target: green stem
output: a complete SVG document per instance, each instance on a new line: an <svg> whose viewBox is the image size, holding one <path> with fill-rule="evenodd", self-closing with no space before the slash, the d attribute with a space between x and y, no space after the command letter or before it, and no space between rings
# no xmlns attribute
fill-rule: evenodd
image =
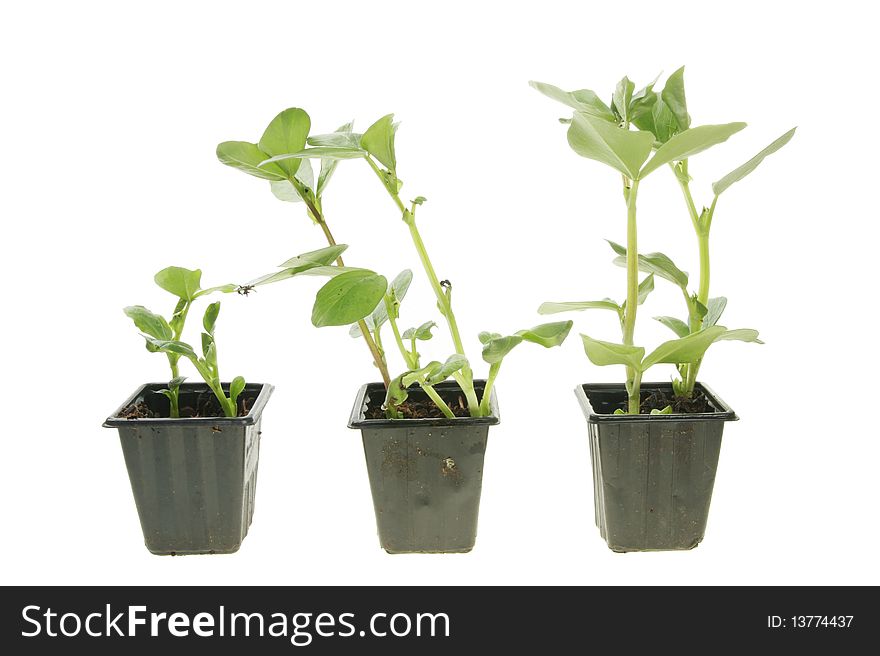
<svg viewBox="0 0 880 656"><path fill-rule="evenodd" d="M439 310L446 320L452 338L456 353L466 356L457 323L449 298L442 286L431 261L415 221L414 212L406 208L396 191L389 187L381 171L371 157L367 156L366 160L383 185L402 214L402 218L407 225L412 239L427 277L436 297ZM466 396L471 416L479 416L479 403L473 385L473 374L469 364L454 376L461 387Z"/></svg>
<svg viewBox="0 0 880 656"><path fill-rule="evenodd" d="M170 402L170 418L179 418L179 386L170 389L170 394L169 398ZM172 354L169 353L168 356L173 380L179 377L178 358L172 359Z"/></svg>
<svg viewBox="0 0 880 656"><path fill-rule="evenodd" d="M631 183L627 197L627 294L623 337L625 345L633 345L638 303L639 273L636 202L639 181L634 179Z"/></svg>
<svg viewBox="0 0 880 656"><path fill-rule="evenodd" d="M434 389L429 385L421 385L421 387L432 401L434 402L446 418L455 418L455 415L446 403Z"/></svg>
<svg viewBox="0 0 880 656"><path fill-rule="evenodd" d="M409 370L414 370L418 368L414 360L414 355L406 349L402 339L392 307L392 303L387 295L384 299L388 316L388 320L391 327L400 352Z"/></svg>
<svg viewBox="0 0 880 656"><path fill-rule="evenodd" d="M642 372L634 371L632 382L629 387L628 402L628 414L639 414L640 410L640 388Z"/></svg>
<svg viewBox="0 0 880 656"><path fill-rule="evenodd" d="M491 393L501 365L500 361L491 365L480 405L480 415L485 417L490 415L490 407Z"/></svg>
<svg viewBox="0 0 880 656"><path fill-rule="evenodd" d="M636 203L639 181L633 179L626 193L627 213L627 296L623 328L623 341L625 345L633 346L638 303L639 272ZM638 414L641 374L632 367L627 367L627 388L629 396L629 413ZM633 398L635 398L635 410L633 413Z"/></svg>
<svg viewBox="0 0 880 656"><path fill-rule="evenodd" d="M697 300L704 306L708 305L711 275L710 266L710 253L709 240L711 224L717 201L717 196L713 199L712 206L708 209L705 221L701 223L689 186L688 182L677 177L698 241L700 274ZM687 397L692 396L701 360L687 365L687 370L684 382L684 392ZM695 332L702 328L702 319L692 321L691 331Z"/></svg>
<svg viewBox="0 0 880 656"><path fill-rule="evenodd" d="M386 363L379 348L373 339L367 326L364 320L359 320L357 324L366 343L372 355L375 366L379 369L386 389L388 389L390 382L390 377ZM333 246L337 244L322 213L316 205L303 196L303 198L313 218L321 228L329 245ZM341 256L336 259L336 265L341 267L345 266L343 259Z"/></svg>

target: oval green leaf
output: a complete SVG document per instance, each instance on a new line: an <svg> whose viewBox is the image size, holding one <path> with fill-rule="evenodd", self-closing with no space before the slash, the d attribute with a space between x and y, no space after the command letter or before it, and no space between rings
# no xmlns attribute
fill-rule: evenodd
<svg viewBox="0 0 880 656"><path fill-rule="evenodd" d="M238 169L253 176L272 181L282 180L286 177L284 171L276 164L261 165L269 155L259 149L255 144L241 141L228 141L218 145L216 152L217 157L221 163Z"/></svg>
<svg viewBox="0 0 880 656"><path fill-rule="evenodd" d="M138 330L154 338L162 340L170 340L173 335L171 328L165 318L152 312L143 306L127 306L123 311L134 323Z"/></svg>
<svg viewBox="0 0 880 656"><path fill-rule="evenodd" d="M575 110L589 114L606 121L612 122L616 119L609 107L591 90L584 89L571 92L567 92L551 84L534 81L530 81L529 85L544 95L565 105Z"/></svg>
<svg viewBox="0 0 880 656"><path fill-rule="evenodd" d="M154 279L155 283L163 289L183 300L190 301L194 300L197 294L200 290L201 270L191 270L181 267L176 267L172 266L164 269L155 274Z"/></svg>
<svg viewBox="0 0 880 656"><path fill-rule="evenodd" d="M396 156L394 142L397 125L393 123L393 114L389 114L381 118L368 128L361 138L359 146L367 151L393 173L396 173Z"/></svg>
<svg viewBox="0 0 880 656"><path fill-rule="evenodd" d="M581 334L586 355L592 363L598 366L621 365L631 367L637 371L641 370L645 349L640 347L607 342L593 339L586 335Z"/></svg>
<svg viewBox="0 0 880 656"><path fill-rule="evenodd" d="M279 113L269 124L263 134L258 144L259 149L269 156L273 156L300 151L305 148L307 138L310 128L310 117L305 111L299 108L288 108ZM279 166L289 178L295 175L300 165L300 159L290 159L278 162Z"/></svg>
<svg viewBox="0 0 880 656"><path fill-rule="evenodd" d="M651 152L654 140L653 135L646 132L623 130L616 125L586 114L575 113L567 133L570 146L577 154L603 163L634 179L638 177L640 168Z"/></svg>
<svg viewBox="0 0 880 656"><path fill-rule="evenodd" d="M650 161L638 172L636 177L643 178L661 166L670 162L684 160L726 140L731 136L746 127L746 123L739 122L719 125L706 125L688 129L673 136L658 149Z"/></svg>
<svg viewBox="0 0 880 656"><path fill-rule="evenodd" d="M346 272L333 278L318 291L312 313L312 324L317 327L347 325L363 319L373 311L386 292L388 283L385 277L367 270Z"/></svg>
<svg viewBox="0 0 880 656"><path fill-rule="evenodd" d="M538 344L547 348L561 345L567 337L573 325L573 321L568 320L566 321L546 323L524 330L519 331L515 334L521 337L526 341Z"/></svg>

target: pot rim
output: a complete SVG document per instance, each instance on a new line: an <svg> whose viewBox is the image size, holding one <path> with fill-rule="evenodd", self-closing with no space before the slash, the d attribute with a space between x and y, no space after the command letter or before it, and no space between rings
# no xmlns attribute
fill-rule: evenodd
<svg viewBox="0 0 880 656"><path fill-rule="evenodd" d="M738 417L730 406L725 402L706 384L697 381L695 388L702 391L717 411L708 413L676 413L664 415L634 415L624 414L618 415L601 413L597 413L592 406L587 395L587 391L620 391L625 393L625 385L621 383L586 383L578 385L574 390L588 423L647 422L683 422L706 421L738 421ZM671 382L646 382L641 385L642 389L671 389Z"/></svg>
<svg viewBox="0 0 880 656"><path fill-rule="evenodd" d="M249 426L255 424L274 390L274 385L261 383L247 383L245 388L259 386L260 390L254 403L247 415L239 417L150 418L127 419L118 416L121 412L150 388L159 389L167 387L168 382L141 384L131 396L118 407L116 411L106 419L102 426L108 428L130 427L140 425L160 426L167 425L186 425L197 426L236 425ZM181 384L180 388L199 388L209 389L205 383L191 382ZM229 383L220 383L224 388L228 389Z"/></svg>
<svg viewBox="0 0 880 656"><path fill-rule="evenodd" d="M353 429L372 428L423 427L440 427L486 425L497 425L500 421L500 415L497 398L496 389L494 385L490 395L490 415L486 417L461 417L453 419L444 417L436 418L410 419L365 419L364 414L369 392L379 389L384 390L384 382L374 382L362 385L359 389L354 403L347 426ZM445 381L433 386L439 391L453 387L458 387L458 383L451 381ZM474 379L475 388L484 389L486 380L482 379Z"/></svg>

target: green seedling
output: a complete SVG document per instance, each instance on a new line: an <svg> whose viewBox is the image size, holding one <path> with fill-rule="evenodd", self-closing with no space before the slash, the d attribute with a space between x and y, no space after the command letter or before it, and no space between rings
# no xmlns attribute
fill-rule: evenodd
<svg viewBox="0 0 880 656"><path fill-rule="evenodd" d="M639 413L641 375L649 366L663 362L676 365L680 378L672 382L677 396L693 396L697 375L707 347L718 340L736 340L760 343L755 330L715 330L727 303L724 297L709 298L710 269L709 236L718 198L726 189L752 172L769 155L777 151L791 139L795 130L790 130L746 163L730 172L712 185L714 198L710 206L698 213L690 191L689 158L723 142L747 126L740 122L692 127L684 87L684 71L682 67L670 76L661 91L655 91L657 80L638 91L626 76L617 85L610 104L606 104L592 91L586 89L568 92L549 84L532 82L534 89L574 110L571 118L560 119L568 128L568 143L577 154L606 164L621 175L624 199L627 211L627 237L625 246L609 242L616 255L615 263L628 271L626 300L619 304L611 300L543 304L538 312L544 314L573 310L602 309L615 311L620 319L623 344L603 342L583 336L588 357L596 364L623 364L627 371L628 413ZM670 168L683 192L689 215L697 236L700 268L698 292L689 292L687 274L662 253L640 254L638 247L637 200L640 184L649 174L663 167ZM678 339L664 344L645 359L643 349L634 345L637 309L652 289L655 275L672 283L681 290L687 310L687 321L665 316L655 318L675 333ZM638 272L650 274L641 283ZM654 358L660 350L662 359Z"/></svg>
<svg viewBox="0 0 880 656"><path fill-rule="evenodd" d="M438 276L416 222L416 209L426 201L419 195L406 204L401 198L402 182L398 176L395 140L397 125L390 114L382 117L361 134L353 133L351 123L330 134L308 136L310 122L303 110L286 110L280 116L290 113L299 117L298 129L285 132L296 136L278 142L231 146L228 142L218 147L218 156L225 163L272 182L273 190L286 181L297 197L306 202L309 214L327 232L320 199L325 170L332 171L338 161L348 159L364 160L387 191L407 228L452 340L454 353L443 362L433 361L421 367L418 343L428 341L436 324L429 321L401 331L399 324L400 306L412 279L412 272L406 269L389 284L382 281L382 293L377 303L373 298L381 277L375 274L375 285L351 291L351 303L358 299L358 310L369 309L350 329L352 336L364 339L370 344L374 362L387 373L386 351L383 347L382 328L386 323L391 326L396 345L407 370L393 379L385 378L387 392L385 407L389 418L400 418L399 406L406 400L411 384L421 387L447 418L455 414L433 389L438 383L451 377L458 383L465 397L469 414L474 417L487 416L490 412L490 395L503 359L519 343L526 341L549 347L561 344L571 329L572 321L555 322L505 336L495 333L482 333L483 358L491 367L481 399L476 393L472 368L466 355L452 304L452 284ZM313 193L300 171L312 169L305 164L311 159L320 159L322 173ZM333 322L312 322L316 325L336 325L341 318L331 309ZM349 274L341 274L326 284L341 286L340 279ZM266 154L259 162L260 153Z"/></svg>
<svg viewBox="0 0 880 656"><path fill-rule="evenodd" d="M160 391L170 400L170 417L179 419L179 386L186 378L180 375L179 361L182 356L189 358L192 349L180 342L191 306L197 299L215 292L228 293L238 290L239 285L229 284L203 289L201 287L201 270L191 270L180 267L168 267L157 273L154 278L158 286L175 296L178 300L170 319L154 313L142 306L131 306L124 308L124 312L134 323L146 340L147 351L165 353L171 370L171 377L168 388ZM220 304L215 303L208 307L213 316L208 330L209 314L205 315L205 330L213 345L213 327ZM216 369L216 348L214 348L212 358L213 365ZM168 347L167 346L181 344L187 348ZM220 405L226 410L223 400ZM207 352L204 359L208 359Z"/></svg>

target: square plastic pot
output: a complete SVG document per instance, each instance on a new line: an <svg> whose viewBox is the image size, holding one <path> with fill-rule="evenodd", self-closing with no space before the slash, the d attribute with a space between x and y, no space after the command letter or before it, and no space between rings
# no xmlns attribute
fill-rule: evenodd
<svg viewBox="0 0 880 656"><path fill-rule="evenodd" d="M577 387L575 391L588 422L594 487L595 519L601 535L615 552L685 550L696 548L704 537L720 451L724 422L738 419L732 409L705 385L698 383L696 388L705 393L713 412L705 413L658 415L613 415L614 408L625 406L626 392L623 384L586 384ZM642 383L642 391L661 390L671 392L671 383Z"/></svg>
<svg viewBox="0 0 880 656"><path fill-rule="evenodd" d="M500 422L497 400L493 389L490 399L491 416L475 418L398 419L365 419L366 408L382 404L386 395L382 383L371 383L361 387L357 395L348 426L361 431L381 547L389 553L463 553L472 550L476 539L484 460L490 426ZM444 382L434 388L444 399L461 390L455 382ZM425 399L424 392L414 387L410 392L410 398ZM486 381L473 381L479 398L482 394Z"/></svg>
<svg viewBox="0 0 880 656"><path fill-rule="evenodd" d="M154 391L167 387L167 383L149 383L140 387L103 425L118 431L146 546L155 555L171 555L231 553L239 549L252 521L258 467L262 412L273 390L271 384L247 384L241 396L256 399L247 415L235 418L217 417L172 419L168 418L125 419L119 414L131 404L143 401L154 412L168 414L168 399ZM180 389L181 408L189 404L194 397L213 394L205 384L183 383ZM223 384L224 389L228 394L228 384Z"/></svg>

